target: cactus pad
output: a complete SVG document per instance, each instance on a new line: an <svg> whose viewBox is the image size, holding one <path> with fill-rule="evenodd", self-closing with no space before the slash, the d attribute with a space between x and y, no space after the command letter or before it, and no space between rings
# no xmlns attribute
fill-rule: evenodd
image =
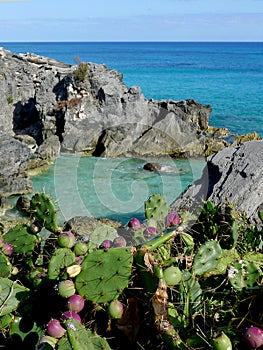
<svg viewBox="0 0 263 350"><path fill-rule="evenodd" d="M74 253L70 250L66 248L58 248L54 253L49 263L48 268L48 278L52 280L58 279L60 275L66 272L66 268L74 264L76 258Z"/></svg>
<svg viewBox="0 0 263 350"><path fill-rule="evenodd" d="M98 335L93 333L89 330L85 329L85 327L78 322L73 319L71 319L66 322L67 331L64 337L59 340L58 345L58 350L82 350L86 349L95 350L100 350L102 349L107 350L111 350L106 340Z"/></svg>
<svg viewBox="0 0 263 350"><path fill-rule="evenodd" d="M260 269L257 264L243 260L238 261L240 262L235 262L228 270L228 277L231 284L236 290L239 290L243 288L252 287L257 281L260 276Z"/></svg>
<svg viewBox="0 0 263 350"><path fill-rule="evenodd" d="M200 246L195 256L193 266L193 270L196 275L202 275L215 269L222 255L222 250L219 244L219 243L214 240L210 240Z"/></svg>
<svg viewBox="0 0 263 350"><path fill-rule="evenodd" d="M167 216L169 211L169 207L167 203L164 199L160 194L155 194L151 196L150 196L148 200L145 203L145 216L147 220L152 219L154 219L158 221L164 221L165 217Z"/></svg>
<svg viewBox="0 0 263 350"><path fill-rule="evenodd" d="M100 246L104 240L108 239L109 240L113 241L118 235L117 230L112 227L108 225L103 225L98 227L90 234L89 241L89 250L90 252L94 250Z"/></svg>
<svg viewBox="0 0 263 350"><path fill-rule="evenodd" d="M10 262L6 256L4 254L0 253L0 278L5 277L9 277L11 273L12 267L11 263Z"/></svg>
<svg viewBox="0 0 263 350"><path fill-rule="evenodd" d="M82 271L76 278L75 285L79 294L88 300L99 303L104 303L116 299L122 293L123 289L127 287L132 269L133 255L132 248L111 248L107 250L98 250L91 253L86 256L82 264Z"/></svg>
<svg viewBox="0 0 263 350"><path fill-rule="evenodd" d="M30 205L30 212L33 219L37 221L40 226L44 227L48 230L52 232L57 232L58 230L57 219L57 214L55 206L51 199L44 193L37 193L31 198Z"/></svg>
<svg viewBox="0 0 263 350"><path fill-rule="evenodd" d="M28 226L23 224L20 224L11 229L3 236L6 243L10 243L12 246L15 253L19 253L26 254L32 252L34 249L37 241L37 237L29 232L28 230Z"/></svg>
<svg viewBox="0 0 263 350"><path fill-rule="evenodd" d="M0 316L3 316L10 313L16 309L23 298L23 293L26 296L29 290L18 283L18 281L12 281L7 278L1 278L0 281L0 291L1 289L0 298Z"/></svg>

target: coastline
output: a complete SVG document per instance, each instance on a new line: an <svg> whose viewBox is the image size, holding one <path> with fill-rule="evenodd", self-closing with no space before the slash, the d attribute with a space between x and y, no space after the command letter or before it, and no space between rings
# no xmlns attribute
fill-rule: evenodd
<svg viewBox="0 0 263 350"><path fill-rule="evenodd" d="M13 181L21 181L21 170L23 168L24 180L28 181L28 174L36 173L45 169L56 159L62 150L77 154L94 155L102 157L142 157L146 158L163 156L186 159L201 157L205 158L230 145L227 141L231 135L230 131L225 128L219 129L209 125L209 119L212 108L208 105L204 106L192 99L182 101L146 99L137 85L130 88L123 82L123 75L115 70L109 69L104 65L82 62L73 66L56 60L31 53L16 55L2 49L1 54L4 63L12 67L17 76L13 76L10 70L6 71L6 80L7 86L3 85L4 93L2 97L2 116L10 115L9 120L5 118L0 118L4 131L12 137L7 141L13 144L12 138L14 130L17 135L15 144L19 147L24 147L25 161L21 169L18 164L19 177ZM234 145L240 144L244 141L258 139L259 135L251 133L238 138L234 141ZM2 193L2 197L17 194L24 194L23 183L20 190L16 183L14 189ZM8 86L12 80L12 104ZM4 169L3 178L11 176ZM31 184L27 183L28 189ZM30 80L31 75L34 79Z"/></svg>

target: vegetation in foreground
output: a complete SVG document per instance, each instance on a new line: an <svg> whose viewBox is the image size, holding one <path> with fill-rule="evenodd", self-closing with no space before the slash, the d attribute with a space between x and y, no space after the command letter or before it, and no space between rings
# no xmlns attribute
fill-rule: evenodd
<svg viewBox="0 0 263 350"><path fill-rule="evenodd" d="M223 208L206 201L198 218L186 213L169 213L169 206L159 194L151 196L145 204L145 219L143 223L134 217L122 230L103 224L84 239L57 226L56 207L46 193L37 193L31 198L28 224L20 224L6 232L2 224L0 244L0 344L8 349L68 350L99 349L212 349L221 350L260 348L263 344L262 318L263 314L262 282L263 248L263 230L248 221L244 215L237 213L229 206ZM263 222L263 213L259 212L259 217Z"/></svg>

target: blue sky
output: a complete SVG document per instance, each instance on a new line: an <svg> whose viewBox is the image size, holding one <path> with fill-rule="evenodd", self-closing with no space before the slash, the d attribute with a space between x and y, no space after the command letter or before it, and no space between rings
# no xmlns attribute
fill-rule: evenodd
<svg viewBox="0 0 263 350"><path fill-rule="evenodd" d="M0 0L0 42L15 41L263 41L263 0L131 0L127 1L123 0L48 0L6 1Z"/></svg>

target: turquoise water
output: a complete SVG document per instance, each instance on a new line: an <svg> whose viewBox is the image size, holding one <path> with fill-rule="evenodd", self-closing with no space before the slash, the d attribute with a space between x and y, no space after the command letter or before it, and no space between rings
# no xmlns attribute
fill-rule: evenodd
<svg viewBox="0 0 263 350"><path fill-rule="evenodd" d="M74 57L78 56L82 61L104 63L110 68L123 73L124 82L129 86L137 85L141 87L143 93L147 98L180 100L192 98L203 104L210 104L213 109L209 125L229 128L233 133L240 134L257 131L263 138L263 43L181 43L172 42L125 43L95 42L87 43L0 43L5 48L17 53L31 52L61 60L74 65ZM141 168L146 161L142 159L112 159L80 158L76 156L63 154L47 173L33 179L34 189L39 191L43 189L58 201L61 222L75 215L91 215L97 217L111 217L125 222L134 215L143 217L143 203L151 193L162 193L170 204L185 188L200 176L204 164L204 160L167 161L179 169L179 174L159 175L146 172Z"/></svg>
<svg viewBox="0 0 263 350"><path fill-rule="evenodd" d="M39 176L33 178L33 185L35 190L40 191L45 190L52 198L57 200L57 204L59 211L59 220L62 222L74 216L85 215L99 217L106 217L119 220L125 224L131 217L135 216L143 219L143 203L151 194L158 193L162 194L169 204L189 185L196 179L200 177L204 164L204 160L183 160L177 161L166 159L161 161L162 164L168 164L174 167L175 173L160 174L147 171L143 169L143 165L150 160L127 158L122 158L112 159L89 157L80 157L75 155L63 154L47 172Z"/></svg>

